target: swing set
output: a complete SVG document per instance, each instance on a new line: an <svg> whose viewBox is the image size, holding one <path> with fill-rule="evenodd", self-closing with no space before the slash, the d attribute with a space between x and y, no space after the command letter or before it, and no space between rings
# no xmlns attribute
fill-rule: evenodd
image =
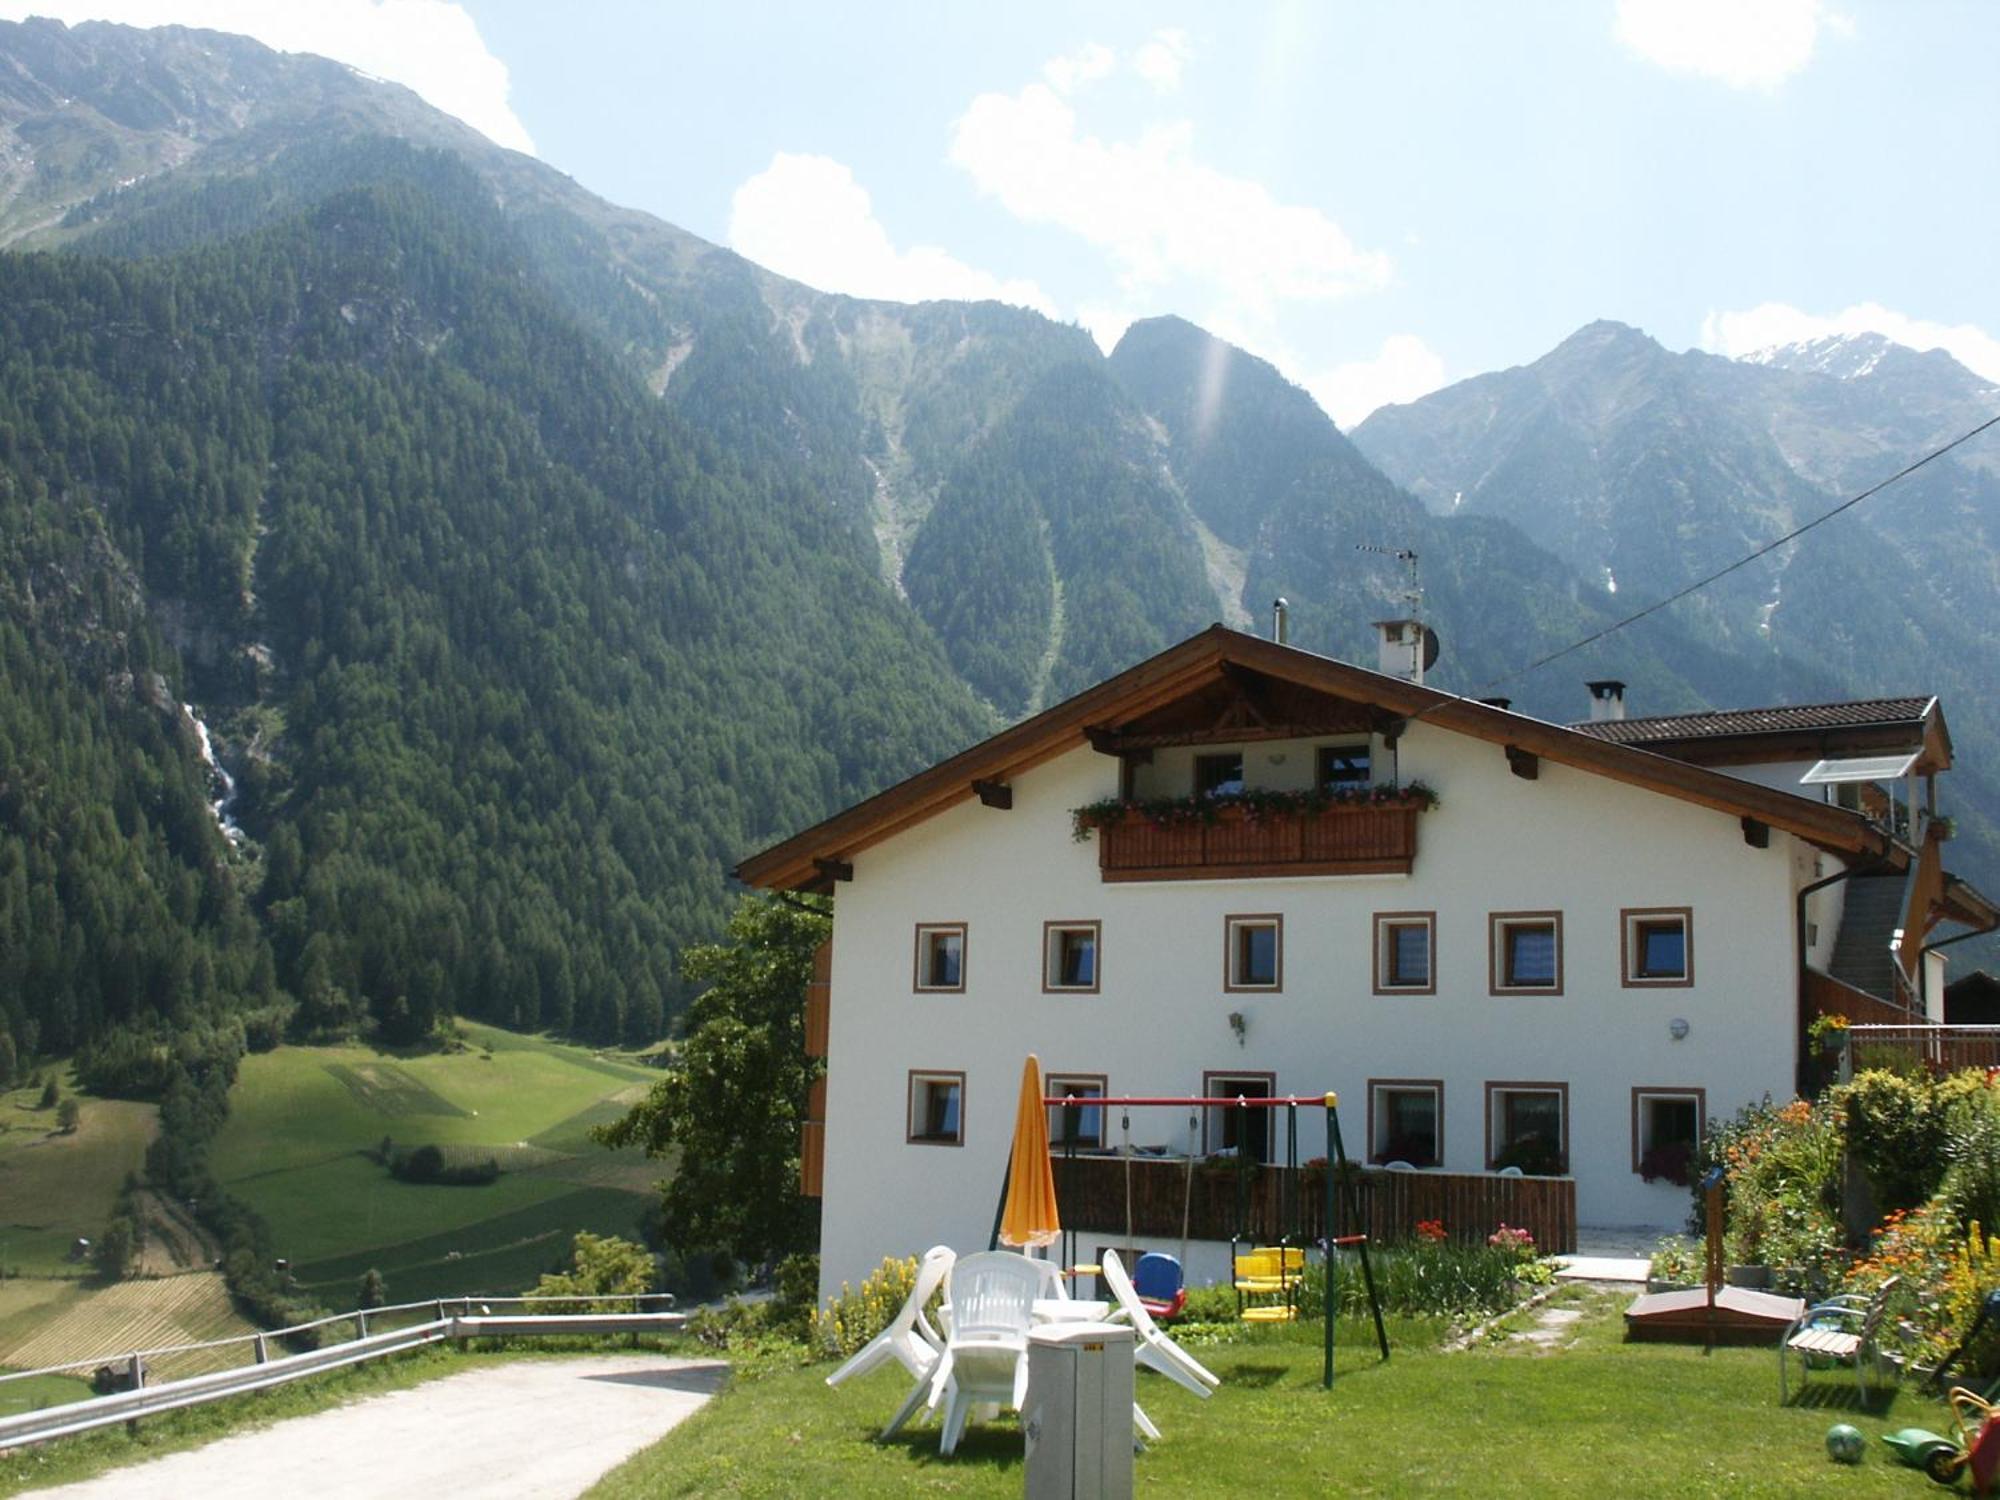
<svg viewBox="0 0 2000 1500"><path fill-rule="evenodd" d="M1132 1108L1187 1108L1188 1148L1184 1158L1180 1259L1156 1253L1140 1256L1134 1279L1141 1303L1153 1317L1170 1319L1180 1314L1187 1298L1184 1281L1201 1110L1236 1111L1235 1149L1239 1154L1235 1219L1230 1239L1232 1278L1239 1318L1252 1324L1296 1321L1308 1247L1321 1251L1327 1278L1323 1301L1324 1387L1333 1385L1338 1250L1357 1250L1382 1359L1388 1359L1389 1348L1365 1232L1336 1235L1336 1192L1345 1184L1352 1226L1364 1224L1359 1174L1348 1170L1337 1113L1338 1095L1330 1091L1320 1096L1051 1096L1043 1105L1071 1110L1118 1108L1122 1114L1119 1153L1123 1166L1126 1245L1133 1241ZM1247 1156L1252 1110L1284 1111L1285 1167L1276 1184L1275 1234L1255 1235L1251 1223L1250 1180L1268 1166L1262 1155ZM1302 1231L1304 1193L1300 1177L1298 1114L1301 1107L1325 1109L1327 1147L1324 1201L1324 1235L1309 1241ZM1076 1229L1064 1228L1063 1260L1072 1275L1096 1273L1096 1266L1076 1264ZM1076 1131L1064 1131L1064 1161L1076 1158Z"/></svg>

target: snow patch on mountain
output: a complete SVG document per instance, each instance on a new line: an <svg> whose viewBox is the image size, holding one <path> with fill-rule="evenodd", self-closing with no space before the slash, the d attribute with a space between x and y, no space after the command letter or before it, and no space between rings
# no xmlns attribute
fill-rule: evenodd
<svg viewBox="0 0 2000 1500"><path fill-rule="evenodd" d="M1825 374L1839 379L1857 379L1870 374L1897 345L1879 333L1859 332L1772 346L1739 356L1741 362L1779 368Z"/></svg>

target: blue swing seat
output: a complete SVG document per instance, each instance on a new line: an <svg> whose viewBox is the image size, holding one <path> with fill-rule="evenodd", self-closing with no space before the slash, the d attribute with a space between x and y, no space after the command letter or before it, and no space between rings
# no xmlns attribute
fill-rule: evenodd
<svg viewBox="0 0 2000 1500"><path fill-rule="evenodd" d="M1177 1257L1161 1253L1146 1253L1139 1258L1134 1269L1133 1283L1140 1302L1154 1318L1173 1319L1183 1311L1187 1297L1182 1267Z"/></svg>

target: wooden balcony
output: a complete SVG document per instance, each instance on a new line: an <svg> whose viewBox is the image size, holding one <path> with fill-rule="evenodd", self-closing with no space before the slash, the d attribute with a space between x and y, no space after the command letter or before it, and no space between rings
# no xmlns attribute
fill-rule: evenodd
<svg viewBox="0 0 2000 1500"><path fill-rule="evenodd" d="M1097 828L1101 878L1106 882L1360 874L1409 873L1414 863L1419 802L1414 801L1330 806L1319 810L1250 816L1239 807L1219 808L1211 819L1159 823L1133 811L1122 822Z"/></svg>

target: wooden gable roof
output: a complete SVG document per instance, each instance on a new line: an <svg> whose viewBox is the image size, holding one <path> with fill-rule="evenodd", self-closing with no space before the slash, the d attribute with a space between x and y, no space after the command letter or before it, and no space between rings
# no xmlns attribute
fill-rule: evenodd
<svg viewBox="0 0 2000 1500"><path fill-rule="evenodd" d="M741 862L735 874L746 884L773 890L825 887L829 874L863 850L1086 743L1110 751L1219 739L1242 740L1386 730L1411 718L1491 743L1516 760L1535 756L1794 834L1832 852L1904 865L1910 851L1857 813L1706 769L1217 625Z"/></svg>

